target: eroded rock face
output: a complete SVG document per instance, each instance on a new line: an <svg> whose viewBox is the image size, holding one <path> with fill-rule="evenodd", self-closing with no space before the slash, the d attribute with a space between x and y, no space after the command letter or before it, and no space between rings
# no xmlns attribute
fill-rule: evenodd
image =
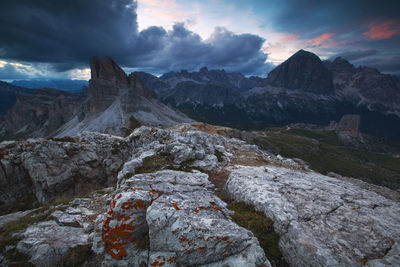
<svg viewBox="0 0 400 267"><path fill-rule="evenodd" d="M128 95L129 102L135 101L140 96L148 98L156 98L155 93L146 88L138 77L132 73L128 76L110 57L104 57L100 59L97 57L92 57L90 62L91 72L91 79L89 83L89 89L90 111L93 113L101 112L105 110L114 102L121 91L127 91L131 94Z"/></svg>
<svg viewBox="0 0 400 267"><path fill-rule="evenodd" d="M126 142L121 138L95 133L85 133L74 139L68 139L57 141L41 139L34 139L18 142L3 142L0 146L4 151L0 164L0 181L1 185L0 192L0 200L2 204L10 204L27 195L33 195L38 202L44 204L57 199L90 192L97 188L107 185L113 185L116 181L116 176L119 170L129 155L129 148Z"/></svg>
<svg viewBox="0 0 400 267"><path fill-rule="evenodd" d="M400 206L398 202L391 200L348 181L322 175L312 172L300 172L285 168L271 166L261 167L251 167L237 166L232 172L226 186L226 190L235 200L247 202L255 206L257 210L261 211L274 220L274 228L281 234L280 247L287 261L294 266L360 266L364 263L375 264L389 264L396 265L400 264L400 258L392 255L399 255L400 231L399 219L400 215Z"/></svg>
<svg viewBox="0 0 400 267"><path fill-rule="evenodd" d="M230 212L226 208L226 204L212 193L213 186L208 180L208 175L199 172L191 173L175 171L162 171L151 174L142 174L136 175L124 181L112 199L107 212L97 218L93 249L100 254L104 254L103 265L108 266L140 266L183 266L196 265L219 266L251 266L270 265L259 245L256 238L248 231L232 222L229 216Z"/></svg>
<svg viewBox="0 0 400 267"><path fill-rule="evenodd" d="M99 79L103 80L110 81L116 84L124 84L128 85L128 78L126 74L111 58L106 56L100 59L96 55L90 59L91 79Z"/></svg>

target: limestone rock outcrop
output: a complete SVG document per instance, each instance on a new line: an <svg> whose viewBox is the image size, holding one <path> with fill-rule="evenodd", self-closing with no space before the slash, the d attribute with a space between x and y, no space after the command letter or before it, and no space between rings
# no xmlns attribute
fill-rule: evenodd
<svg viewBox="0 0 400 267"><path fill-rule="evenodd" d="M256 209L264 213L275 221L274 226L277 232L281 234L280 247L287 261L293 266L360 266L364 264L371 266L400 265L400 257L392 257L400 254L399 246L400 242L400 206L399 202L385 197L373 191L365 189L350 181L322 175L312 172L301 172L286 168L273 166L257 167L236 166L232 168L232 172L226 185L226 190L234 199L254 205Z"/></svg>
<svg viewBox="0 0 400 267"><path fill-rule="evenodd" d="M3 153L0 160L0 204L11 204L25 196L29 196L40 203L45 204L58 199L86 193L107 185L113 185L116 181L116 175L129 155L129 145L122 139L117 137L93 133L83 134L75 139L71 138L47 140L43 139L30 139L26 141L1 142L0 148Z"/></svg>
<svg viewBox="0 0 400 267"><path fill-rule="evenodd" d="M226 204L213 194L213 186L208 180L208 175L199 172L191 173L170 170L147 174L139 174L124 180L112 198L107 212L97 217L93 248L95 252L104 256L103 265L111 266L207 266L268 266L269 263L260 247L256 238L248 231L232 222L229 216L230 211L226 209Z"/></svg>

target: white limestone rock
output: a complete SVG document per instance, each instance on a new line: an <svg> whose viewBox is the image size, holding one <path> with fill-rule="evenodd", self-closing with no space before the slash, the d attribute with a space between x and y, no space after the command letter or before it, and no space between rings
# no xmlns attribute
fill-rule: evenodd
<svg viewBox="0 0 400 267"><path fill-rule="evenodd" d="M23 233L24 238L18 243L17 249L22 253L31 256L30 262L38 266L42 266L46 267L55 266L57 262L63 259L70 249L77 246L88 244L88 234L84 233L82 228L79 228L67 226L61 226L54 221L45 221L47 222L42 222L29 226Z"/></svg>
<svg viewBox="0 0 400 267"><path fill-rule="evenodd" d="M273 166L261 167L253 167L237 166L232 168L232 172L225 187L226 191L237 201L242 201L254 205L256 209L263 212L274 221L274 226L277 232L281 234L280 247L285 258L292 266L361 266L363 262L380 263L389 262L394 265L400 265L400 258L394 255L400 240L400 206L398 202L386 198L372 191L366 190L353 183L311 172L302 172L297 170Z"/></svg>
<svg viewBox="0 0 400 267"><path fill-rule="evenodd" d="M189 173L169 170L148 174L139 174L123 181L120 187L112 198L108 211L97 218L96 222L93 249L97 254L104 255L103 265L108 266L124 266L145 264L150 266L186 266L190 265L207 266L251 266L270 265L263 251L252 233L234 223L229 217L230 211L226 209L226 204L213 193L214 186L209 182L206 174L198 172Z"/></svg>

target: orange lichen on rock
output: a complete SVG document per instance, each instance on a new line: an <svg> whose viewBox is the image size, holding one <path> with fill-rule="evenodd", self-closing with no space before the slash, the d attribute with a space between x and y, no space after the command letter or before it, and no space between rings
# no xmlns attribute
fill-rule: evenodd
<svg viewBox="0 0 400 267"><path fill-rule="evenodd" d="M165 262L160 262L156 260L157 261L155 261L149 265L154 267L158 266L162 266L165 265Z"/></svg>
<svg viewBox="0 0 400 267"><path fill-rule="evenodd" d="M215 205L213 202L210 207L210 208L214 210L215 212L222 211L222 209L220 208L215 207Z"/></svg>
<svg viewBox="0 0 400 267"><path fill-rule="evenodd" d="M171 264L175 261L176 257L174 256L173 256L168 259L167 260L168 263Z"/></svg>
<svg viewBox="0 0 400 267"><path fill-rule="evenodd" d="M106 215L106 217L102 222L101 237L106 253L110 255L113 260L121 260L122 258L127 256L127 249L130 244L136 242L134 231L136 227L135 225L142 223L137 221L135 215L139 209L146 209L146 203L140 199L135 200L136 196L123 193L114 196L110 206L110 208Z"/></svg>
<svg viewBox="0 0 400 267"><path fill-rule="evenodd" d="M102 230L102 238L105 248L107 252L113 259L120 260L127 255L126 249L124 247L127 243L132 241L132 237L131 237L134 227L128 223L122 223L112 228L110 227L110 223L113 219L112 217L108 217L104 222Z"/></svg>
<svg viewBox="0 0 400 267"><path fill-rule="evenodd" d="M171 201L172 206L177 210L180 210L180 208L178 207L176 203L172 202Z"/></svg>

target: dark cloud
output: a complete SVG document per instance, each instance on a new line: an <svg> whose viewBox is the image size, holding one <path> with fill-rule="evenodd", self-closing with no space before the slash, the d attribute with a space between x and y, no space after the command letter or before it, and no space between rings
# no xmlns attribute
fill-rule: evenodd
<svg viewBox="0 0 400 267"><path fill-rule="evenodd" d="M367 66L375 68L381 71L381 72L388 73L396 75L400 75L400 57L399 55L396 55L392 56L379 56L381 57L376 56L365 58L361 60L355 62L356 65L361 66Z"/></svg>
<svg viewBox="0 0 400 267"><path fill-rule="evenodd" d="M376 20L390 20L399 18L399 4L398 0L387 0L383 2L374 0L331 1L311 0L294 1L292 0L274 0L268 2L270 5L277 6L271 14L274 28L282 31L291 32L302 34L305 38L309 38L325 32L329 32L333 30L338 31L348 31L353 28L367 27L369 22Z"/></svg>
<svg viewBox="0 0 400 267"><path fill-rule="evenodd" d="M102 56L107 55L112 57L121 65L131 68L145 68L160 72L185 68L191 70L197 69L201 66L208 66L214 68L224 68L230 71L238 71L248 74L264 74L270 69L270 65L264 63L268 56L260 50L264 41L261 37L250 34L237 35L223 28L217 28L209 40L202 40L200 36L186 29L184 25L179 23L175 25L171 31L167 31L161 27L151 27L140 32L138 30L136 9L138 5L130 0L59 0L55 1L39 0L0 1L0 33L2 40L0 44L0 58L5 59L31 62L52 63L51 67L56 71L65 71L73 68L87 66L89 58L94 55Z"/></svg>
<svg viewBox="0 0 400 267"><path fill-rule="evenodd" d="M341 57L346 59L350 61L353 61L376 55L379 54L379 51L375 49L371 49L367 50L364 50L348 51L341 53L338 54L333 57L329 58L332 60L336 58L337 57Z"/></svg>
<svg viewBox="0 0 400 267"><path fill-rule="evenodd" d="M183 68L193 70L197 70L203 66L207 66L211 68L223 68L228 71L237 71L246 74L253 74L257 75L267 73L272 66L264 63L267 57L261 50L264 39L258 36L250 34L242 34L238 35L231 32L224 28L216 28L214 32L209 39L203 40L196 34L186 29L182 23L174 24L172 31L162 32L155 28L151 31L158 31L160 44L150 58L148 55L141 56L141 60L145 56L148 60L147 65L158 69L179 70ZM145 31L138 34L141 38ZM146 35L153 36L155 35L146 33ZM154 38L151 43L154 43Z"/></svg>
<svg viewBox="0 0 400 267"><path fill-rule="evenodd" d="M121 50L125 52L127 40L137 32L136 4L129 0L110 1L106 0L87 0L83 1L73 0L48 1L44 0L19 0L15 1L0 1L0 16L1 24L0 33L2 37L0 57L4 58L34 62L56 62L81 64L87 61L88 57L94 54L108 53L112 52L113 56L119 56Z"/></svg>

